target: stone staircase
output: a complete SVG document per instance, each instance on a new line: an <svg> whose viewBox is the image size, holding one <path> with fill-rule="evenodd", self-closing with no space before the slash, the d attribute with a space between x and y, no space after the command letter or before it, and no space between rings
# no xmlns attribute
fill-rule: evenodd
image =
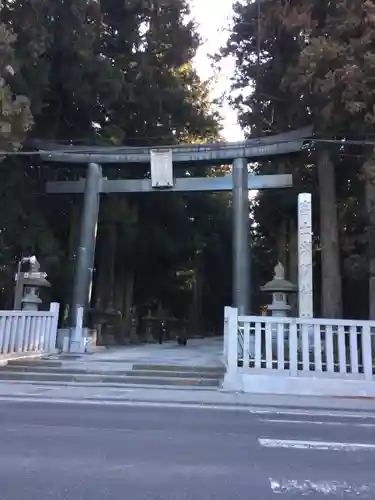
<svg viewBox="0 0 375 500"><path fill-rule="evenodd" d="M118 363L90 363L86 365L72 359L67 360L47 359L34 360L15 360L10 362L4 367L0 368L0 381L11 383L30 383L36 385L57 385L64 386L68 385L91 386L122 387L129 387L140 386L144 387L159 386L186 389L208 389L215 390L219 388L224 374L224 369L220 367L202 367L172 364L126 364L122 366Z"/></svg>

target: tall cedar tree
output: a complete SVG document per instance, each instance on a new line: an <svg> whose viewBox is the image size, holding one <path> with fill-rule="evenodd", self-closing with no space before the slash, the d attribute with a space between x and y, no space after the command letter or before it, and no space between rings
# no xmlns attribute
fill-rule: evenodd
<svg viewBox="0 0 375 500"><path fill-rule="evenodd" d="M138 0L115 1L67 0L52 2L45 0L16 0L8 3L2 14L4 22L17 33L16 50L20 63L14 85L30 99L35 121L31 136L56 140L137 145L162 144L192 140L206 141L219 136L218 116L211 110L208 84L199 80L191 62L200 41L190 17L187 2L180 0L169 2L146 2ZM183 276L176 279L176 271L199 266L206 298L217 312L226 299L210 290L210 286L217 288L215 279L220 274L224 283L228 280L220 259L225 259L228 252L226 243L220 251L219 241L228 237L227 202L221 197L211 196L186 200L182 197L169 195L168 199L162 196L127 198L113 197L111 202L103 199L100 217L97 263L97 285L101 274L108 277L108 289L104 294L104 302L110 303L125 314L134 300L141 311L159 300L186 317L191 293L186 288ZM38 205L32 212L38 221L28 239L32 248L47 259L57 256L49 272L54 286L61 294L55 299L67 300L69 269L72 261L65 261L70 254L74 258L74 235L70 226L79 226L79 203L71 202L73 216L67 208L67 201L43 197L43 181L50 177L75 178L83 173L74 166L64 170L40 166L35 163L32 167L25 165L26 177L34 180L40 193ZM105 170L109 177L139 177L148 173L125 166ZM111 252L100 250L110 232L113 236ZM22 214L30 210L30 199L19 204ZM203 216L195 217L196 209L211 221L211 235ZM97 299L103 292L96 286ZM123 282L131 283L124 291ZM213 245L217 256L212 259ZM58 245L52 251L51 242ZM45 237L40 241L41 231Z"/></svg>

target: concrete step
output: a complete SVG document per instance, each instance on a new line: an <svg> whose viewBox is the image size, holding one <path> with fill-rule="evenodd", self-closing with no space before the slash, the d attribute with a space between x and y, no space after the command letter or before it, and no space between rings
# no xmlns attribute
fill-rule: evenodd
<svg viewBox="0 0 375 500"><path fill-rule="evenodd" d="M121 385L129 385L133 384L144 385L198 386L218 387L219 383L218 379L196 377L194 378L182 377L140 376L136 374L131 376L100 374L92 374L82 373L82 374L50 372L45 373L28 371L14 371L3 369L0 373L0 380L9 381L14 380L39 381L62 382L93 383L108 384L115 383Z"/></svg>
<svg viewBox="0 0 375 500"><path fill-rule="evenodd" d="M98 364L108 366L115 364L132 364L134 370L151 371L168 371L181 372L204 373L218 374L220 377L225 371L224 367L218 366L201 366L177 364L153 363L136 363L132 360L125 359L121 360L115 359L117 360L95 360L89 361L93 368ZM75 360L67 359L56 360L47 358L33 359L22 358L22 359L9 360L7 367L51 367L53 368L66 366L68 363L73 365Z"/></svg>
<svg viewBox="0 0 375 500"><path fill-rule="evenodd" d="M161 366L159 370L142 370L134 367L132 371L127 371L126 375L130 377L138 376L142 377L146 377L179 378L202 379L218 380L222 378L224 374L216 372L194 371L189 371L179 370L177 366L175 371L164 370Z"/></svg>
<svg viewBox="0 0 375 500"><path fill-rule="evenodd" d="M80 388L82 387L104 389L118 389L120 392L125 391L135 392L141 389L155 389L168 391L172 389L180 391L208 391L215 392L219 388L216 386L197 386L187 385L185 386L181 385L175 386L167 384L162 385L152 384L126 384L108 383L104 384L95 382L76 382L78 381L71 382L41 381L19 380L8 380L7 383L16 387L28 385L35 387L53 388L58 387L71 387Z"/></svg>
<svg viewBox="0 0 375 500"><path fill-rule="evenodd" d="M23 358L19 359L9 360L6 368L15 367L40 367L38 366L57 368L62 366L63 362L58 360L40 359L42 358L36 359L32 359Z"/></svg>
<svg viewBox="0 0 375 500"><path fill-rule="evenodd" d="M194 371L187 371L183 370L177 371L179 367L176 367L176 371L164 370L163 367L159 367L159 370L142 370L138 369L128 370L116 370L96 369L93 367L92 369L47 365L46 367L43 363L30 365L25 363L25 364L10 365L0 368L0 374L6 372L40 373L51 373L77 375L96 375L101 376L105 375L116 376L125 376L132 377L136 376L145 377L192 378L197 378L218 379L222 377L222 373L198 370Z"/></svg>
<svg viewBox="0 0 375 500"><path fill-rule="evenodd" d="M205 366L196 366L173 364L140 364L136 363L133 366L133 370L159 371L159 370L185 373L187 372L192 373L201 373L208 374L206 373L214 374L220 377L225 373L225 369L220 367L212 366L213 367Z"/></svg>

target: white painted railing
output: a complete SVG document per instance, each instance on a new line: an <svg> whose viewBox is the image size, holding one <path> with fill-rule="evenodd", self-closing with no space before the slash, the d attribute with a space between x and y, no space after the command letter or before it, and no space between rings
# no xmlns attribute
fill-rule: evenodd
<svg viewBox="0 0 375 500"><path fill-rule="evenodd" d="M59 304L51 303L49 311L0 311L0 355L7 355L15 353L31 352L40 353L50 353L55 352L59 312Z"/></svg>
<svg viewBox="0 0 375 500"><path fill-rule="evenodd" d="M341 395L351 391L358 395L367 395L369 391L375 395L375 322L343 320L286 318L247 316L238 316L236 308L226 308L225 312L228 329L226 334L227 370L230 387L244 388L244 382L250 382L246 376L251 375L255 384L254 375L267 376L267 380L261 377L257 379L259 383L266 382L267 389L257 392L272 392L272 383L276 392L288 393L288 385L291 393L296 393L295 387L291 388L286 379L299 378L298 387L305 393L314 393L313 388L319 387L319 383L306 381L306 379L320 379L321 386L318 392ZM371 385L337 387L337 382L344 381L370 383ZM329 390L327 379L336 381ZM278 383L276 377L283 379L283 384ZM301 379L304 379L305 388L301 384Z"/></svg>

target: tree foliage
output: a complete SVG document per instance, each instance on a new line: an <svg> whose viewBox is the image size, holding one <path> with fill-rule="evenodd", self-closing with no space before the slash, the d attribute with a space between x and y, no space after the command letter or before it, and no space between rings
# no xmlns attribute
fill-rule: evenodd
<svg viewBox="0 0 375 500"><path fill-rule="evenodd" d="M200 43L194 24L189 18L188 3L184 0L167 2L132 0L123 1L65 0L54 2L46 0L15 0L5 3L0 13L4 34L0 33L1 49L5 54L1 59L1 75L9 62L4 56L17 60L16 70L9 87L14 103L24 103L23 112L31 110L34 122L28 133L28 144L37 139L89 144L128 145L158 145L193 141L203 142L218 138L220 133L219 118L211 106L208 83L200 80L193 66L193 58ZM168 314L188 319L192 308L191 275L198 281L207 309L208 328L221 321L222 307L227 300L231 267L221 265L230 250L228 204L226 197L216 195L180 196L169 194L102 197L96 260L93 304L103 311L118 311L128 323L130 309L136 309L140 316L163 307ZM44 182L49 179L76 179L85 173L80 166L43 165L38 159L21 157L3 162L1 190L9 210L0 214L3 305L9 306L15 265L20 256L32 252L38 255L52 282L53 298L65 305L69 302L77 239L81 201L78 197L52 197L44 194ZM130 165L104 167L107 178L141 178L147 175L147 169ZM206 175L209 171L199 168L178 175ZM19 116L18 124L25 132L31 123ZM26 95L25 100L14 99L15 94ZM19 140L14 128L12 141Z"/></svg>
<svg viewBox="0 0 375 500"><path fill-rule="evenodd" d="M269 255L269 246L273 249L272 260L281 259L288 266L291 279L296 279L292 261L296 259L295 250L291 251L290 241L294 239L296 209L296 191L312 191L314 203L315 282L317 314L331 315L342 314L339 302L331 299L336 295L341 299L340 285L343 281L344 312L349 316L367 317L367 303L375 303L373 294L368 301L366 282L370 273L370 288L375 275L375 253L374 224L372 220L374 195L368 187L373 184L373 151L362 142L373 138L374 110L373 96L375 53L374 37L375 5L372 0L341 0L329 2L298 0L285 0L255 2L243 0L235 3L233 9L234 17L230 35L218 58L233 56L237 64L232 86L233 105L237 108L241 124L249 136L284 131L308 124L313 125L316 141L308 153L293 159L278 160L258 167L260 171L288 171L293 173L296 190L282 193L260 193L254 215L259 227L254 244L264 256ZM353 287L360 291L355 300L346 291ZM276 213L272 208L277 204L281 208ZM285 240L285 226L294 226L286 230L288 234ZM348 140L358 140L356 144L348 144Z"/></svg>
<svg viewBox="0 0 375 500"><path fill-rule="evenodd" d="M253 290L257 310L265 299L257 291L270 276L276 261L282 260L292 281L297 281L296 201L298 192L313 192L314 262L316 314L341 315L341 298L346 316L375 317L375 182L374 139L375 3L371 0L308 1L304 0L240 0L233 4L233 23L226 43L215 61L232 56L236 65L229 96L247 137L278 133L313 124L315 140L304 154L281 157L252 165L254 173L293 173L293 189L261 192L251 203L254 259ZM200 80L192 61L201 41L190 18L188 1L94 0L16 0L4 1L0 13L0 47L1 151L10 151L31 144L34 139L48 139L65 143L127 145L158 145L219 140L220 136L219 118L211 104L208 82ZM185 319L197 318L199 307L204 310L207 329L221 324L222 306L230 303L231 213L228 195L184 195L157 193L148 195L102 197L97 248L93 304L102 311L118 311L123 317L122 331L128 331L133 310L139 316L160 311ZM47 179L77 179L85 173L81 166L43 165L37 156L3 157L0 173L0 195L7 209L0 213L0 279L3 307L10 307L15 266L21 255L36 253L49 274L55 300L68 304L75 258L81 201L75 196L46 196L44 186ZM146 177L149 169L133 165L105 166L105 175L110 179ZM177 175L213 175L209 168L180 168ZM354 286L357 292L354 299L350 291Z"/></svg>
<svg viewBox="0 0 375 500"><path fill-rule="evenodd" d="M15 93L12 83L15 74L17 61L15 53L15 43L17 39L11 27L9 27L4 23L0 23L0 148L4 151L11 151L20 147L25 136L32 124L32 117L30 111L30 104L25 95Z"/></svg>

